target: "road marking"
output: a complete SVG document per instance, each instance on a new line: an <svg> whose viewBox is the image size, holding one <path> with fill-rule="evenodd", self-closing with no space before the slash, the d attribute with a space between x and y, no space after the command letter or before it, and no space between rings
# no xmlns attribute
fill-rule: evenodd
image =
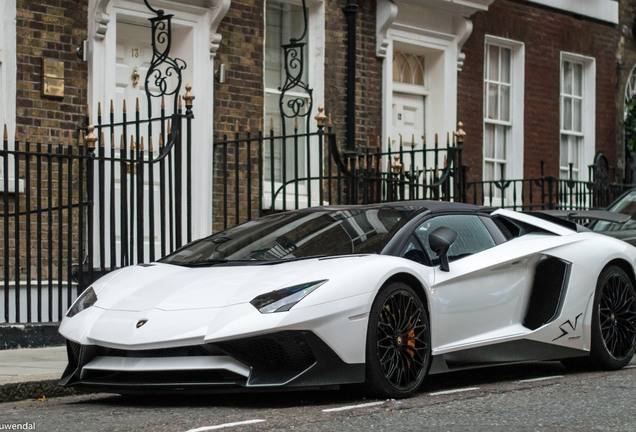
<svg viewBox="0 0 636 432"><path fill-rule="evenodd" d="M470 387L466 388L456 389L451 390L447 390L429 393L429 396L433 396L451 394L470 391L477 390L480 388L478 387Z"/></svg>
<svg viewBox="0 0 636 432"><path fill-rule="evenodd" d="M540 381L556 379L562 378L565 376L559 375L555 376L552 376L535 378L531 379L520 380L517 382L522 383L527 383Z"/></svg>
<svg viewBox="0 0 636 432"><path fill-rule="evenodd" d="M250 420L243 421L210 426L206 426L194 429L191 429L185 432L203 432L221 429L230 427L239 426L258 423L265 422L265 419L254 419Z"/></svg>
<svg viewBox="0 0 636 432"><path fill-rule="evenodd" d="M379 401L377 402L371 402L362 404L347 406L333 408L325 409L321 410L324 412L333 412L349 410L368 407L381 405L387 402L385 401Z"/></svg>

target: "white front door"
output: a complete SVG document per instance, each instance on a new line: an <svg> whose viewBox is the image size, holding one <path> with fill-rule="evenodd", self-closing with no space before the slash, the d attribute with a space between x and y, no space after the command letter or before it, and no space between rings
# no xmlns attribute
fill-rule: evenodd
<svg viewBox="0 0 636 432"><path fill-rule="evenodd" d="M425 97L420 95L401 93L394 92L393 95L393 116L391 142L392 151L398 151L401 137L404 148L410 150L412 146L417 149L421 149L425 132Z"/></svg>
<svg viewBox="0 0 636 432"><path fill-rule="evenodd" d="M140 112L144 116L147 112L147 101L145 89L145 78L152 59L151 30L149 26L145 26L120 22L117 26L116 62L115 105L117 112L121 112L124 100L126 102L129 118L134 114L136 99L140 101Z"/></svg>
<svg viewBox="0 0 636 432"><path fill-rule="evenodd" d="M173 211L182 199L185 205L185 189L182 193L172 190L176 198L171 198L170 187L166 182L168 173L174 172L175 167L169 168L169 159L165 159L164 180L165 187L162 194L160 165L146 163L142 165L124 164L123 172L118 162L112 172L109 162L104 165L104 182L106 186L104 200L107 230L114 232L105 239L115 239L115 262L111 263L111 241L105 241L105 255L106 267L118 267L137 262L140 255L138 245L140 234L143 238L143 252L141 261L148 262L154 260L171 251L175 232ZM127 127L117 126L112 131L112 141L110 136L111 128L106 133L105 153L118 158L133 159L139 150L144 161L150 160L149 146L152 135L152 159L159 156L159 140L161 134L164 145L167 141L167 121L162 132L159 120L154 122L150 131L146 120L150 117L157 119L161 114L161 98L151 97L152 110L148 111L148 100L146 92L145 81L153 56L150 24L137 20L133 22L117 21L114 67L114 123L122 123L125 103ZM183 59L187 66L192 64L192 45L185 43L194 31L192 27L173 25L173 39L180 39L172 44L170 57ZM165 114L169 116L173 113L174 94L165 97ZM107 104L102 111L102 123L110 123L110 108ZM186 168L185 153L182 149L183 162L181 179L185 188ZM152 94L160 94L155 81L151 77L149 89ZM184 71L180 94L184 93L189 73ZM143 184L140 191L138 183L140 170L143 170ZM182 213L185 234L186 209ZM127 151L124 155L121 148L124 141ZM114 200L110 194L111 184L114 190ZM143 207L139 207L140 192ZM150 179L150 170L152 170L152 185ZM187 241L184 234L182 242ZM162 238L166 241L162 247ZM136 124L137 115L140 121ZM114 224L110 219L114 217ZM151 219L153 224L151 233Z"/></svg>

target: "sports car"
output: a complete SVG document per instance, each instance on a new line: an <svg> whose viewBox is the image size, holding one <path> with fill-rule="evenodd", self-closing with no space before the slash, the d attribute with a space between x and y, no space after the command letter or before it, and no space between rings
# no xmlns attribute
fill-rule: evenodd
<svg viewBox="0 0 636 432"><path fill-rule="evenodd" d="M121 393L186 391L191 392L322 387L362 383L373 393L389 397L405 397L415 393L429 374L525 361L561 360L567 365L591 364L606 369L619 369L631 361L636 345L636 307L635 280L636 248L619 240L595 233L573 222L544 213L522 213L437 201L410 201L362 206L325 206L275 214L245 223L191 243L155 263L136 265L109 273L86 289L70 308L58 329L67 341L68 365L60 382L83 390Z"/></svg>

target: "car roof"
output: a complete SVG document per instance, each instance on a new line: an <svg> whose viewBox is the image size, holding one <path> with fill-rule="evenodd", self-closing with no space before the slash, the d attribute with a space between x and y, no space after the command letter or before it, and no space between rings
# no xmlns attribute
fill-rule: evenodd
<svg viewBox="0 0 636 432"><path fill-rule="evenodd" d="M420 212L428 211L434 213L452 211L468 212L487 211L482 207L468 204L444 201L422 200L409 200L405 201L399 201L383 203L378 203L362 205L331 205L306 208L301 210L310 212L317 211L335 211L356 210L377 209L384 208L407 209L416 210Z"/></svg>

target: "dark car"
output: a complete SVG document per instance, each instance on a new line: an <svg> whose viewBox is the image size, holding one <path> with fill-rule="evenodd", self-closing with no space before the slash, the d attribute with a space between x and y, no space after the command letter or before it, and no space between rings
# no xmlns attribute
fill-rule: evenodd
<svg viewBox="0 0 636 432"><path fill-rule="evenodd" d="M606 209L612 212L628 215L632 218L624 223L620 223L601 220L596 221L589 226L593 231L611 236L625 241L636 246L636 188L628 191L623 194Z"/></svg>

